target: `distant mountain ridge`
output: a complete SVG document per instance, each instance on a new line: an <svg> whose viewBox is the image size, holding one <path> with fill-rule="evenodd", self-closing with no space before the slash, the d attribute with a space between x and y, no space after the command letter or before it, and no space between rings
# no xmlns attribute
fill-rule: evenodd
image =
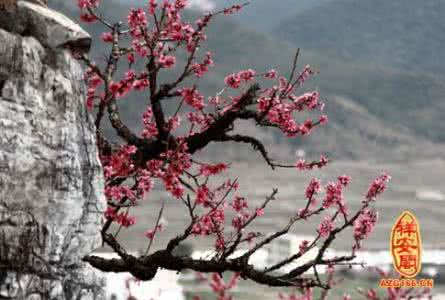
<svg viewBox="0 0 445 300"><path fill-rule="evenodd" d="M301 13L309 9L333 0L264 0L251 0L249 6L233 17L244 25L259 32L268 33L273 32L274 28L284 19L297 13ZM218 8L222 8L232 4L243 2L238 0L226 0L224 1L214 1Z"/></svg>
<svg viewBox="0 0 445 300"><path fill-rule="evenodd" d="M440 84L441 80L433 76L406 72L386 67L363 64L353 64L338 59L332 60L322 53L305 50L301 52L299 66L309 63L322 72L301 91L311 88L318 89L327 102L327 111L330 121L326 128L322 128L312 136L290 140L278 138L274 131L265 132L257 128L243 124L237 124L236 129L260 135L267 145L281 145L275 149L279 152L292 153L299 147L316 154L326 153L335 158L366 159L412 158L421 153L422 156L436 156L441 146L433 141L445 141L445 123L440 124L436 121L445 111L445 106L436 101L437 97L445 95L445 87ZM216 18L209 30L209 39L204 47L214 51L216 66L199 85L200 90L207 96L213 95L224 86L223 79L226 74L238 70L251 67L263 71L273 67L285 73L289 71L289 66L296 47L290 44L242 26L234 18ZM142 95L132 94L133 99L120 101L122 118L139 133L138 117L146 104ZM107 1L101 9L115 20L125 18L125 13L131 5ZM77 20L78 10L72 5L60 0L52 6ZM101 43L94 43L91 56L99 60L105 49ZM83 26L97 39L103 29L99 26ZM234 156L244 159L247 155L237 147ZM225 147L224 153L231 152ZM189 18L195 13L189 12ZM421 120L416 117L423 114ZM249 148L240 146L242 150Z"/></svg>
<svg viewBox="0 0 445 300"><path fill-rule="evenodd" d="M443 48L445 44L445 23L443 19L445 15L445 1L441 0L371 0L333 0L288 17L277 26L274 32L278 37L292 42L304 49L322 51L335 57L341 57L346 60L358 62L365 61L410 70L422 70L445 74L445 52Z"/></svg>

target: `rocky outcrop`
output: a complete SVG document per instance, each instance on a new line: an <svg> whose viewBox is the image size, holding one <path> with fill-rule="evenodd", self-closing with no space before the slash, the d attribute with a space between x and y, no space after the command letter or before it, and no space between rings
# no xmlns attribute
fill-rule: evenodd
<svg viewBox="0 0 445 300"><path fill-rule="evenodd" d="M105 203L102 174L95 145L93 124L84 106L84 88L81 67L66 46L74 47L79 51L88 51L90 43L89 35L68 18L48 8L24 1L18 1L14 10L0 10L0 299L102 299L102 280L87 266L81 262L81 258L101 245L99 233Z"/></svg>

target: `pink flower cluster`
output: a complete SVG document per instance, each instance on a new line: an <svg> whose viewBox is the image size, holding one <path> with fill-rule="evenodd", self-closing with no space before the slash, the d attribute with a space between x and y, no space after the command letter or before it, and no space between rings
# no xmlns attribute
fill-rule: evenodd
<svg viewBox="0 0 445 300"><path fill-rule="evenodd" d="M386 190L387 184L390 181L391 177L386 173L384 173L373 181L370 186L367 193L366 198L369 202L375 200L378 195L382 193Z"/></svg>
<svg viewBox="0 0 445 300"><path fill-rule="evenodd" d="M356 247L357 249L361 247L361 241L368 238L370 233L372 232L377 222L378 218L378 214L375 210L366 208L362 211L360 215L354 223L354 236L356 243Z"/></svg>
<svg viewBox="0 0 445 300"><path fill-rule="evenodd" d="M103 81L101 77L97 75L95 71L91 68L88 68L85 73L84 76L84 80L86 81L87 85L87 90L86 105L89 110L93 110L94 104L95 99L101 99L101 102L102 101L104 97L103 92L99 97L96 93L97 88L103 83Z"/></svg>
<svg viewBox="0 0 445 300"><path fill-rule="evenodd" d="M240 277L240 273L234 273L230 279L228 283L225 283L223 277L219 274L213 273L210 278L209 284L213 292L218 296L216 300L233 300L234 298L230 294L230 290L236 286L238 282ZM198 273L197 276L199 281L203 281L205 282L209 280L202 274ZM192 300L201 300L200 296L195 296Z"/></svg>
<svg viewBox="0 0 445 300"><path fill-rule="evenodd" d="M299 250L301 254L305 253L308 249L310 242L306 240L304 240L300 243L299 248Z"/></svg>
<svg viewBox="0 0 445 300"><path fill-rule="evenodd" d="M204 100L204 96L203 96L194 88L185 88L178 91L181 95L186 103L195 109L200 111L201 110L205 107Z"/></svg>
<svg viewBox="0 0 445 300"><path fill-rule="evenodd" d="M329 162L329 161L325 156L321 155L319 161L307 162L303 159L298 159L295 165L295 167L299 170L303 171L304 170L311 170L315 168L316 167L320 169L321 168L325 167Z"/></svg>
<svg viewBox="0 0 445 300"><path fill-rule="evenodd" d="M143 90L149 86L148 75L146 72L141 72L140 74L136 74L133 70L129 69L125 74L125 78L117 82L111 82L109 88L110 92L114 97L119 98L123 97L129 93L133 88L137 90Z"/></svg>
<svg viewBox="0 0 445 300"><path fill-rule="evenodd" d="M148 23L147 17L145 11L141 8L137 8L139 9L131 9L128 15L127 19L130 30L131 35L136 38L139 38L143 36L143 30L147 27Z"/></svg>
<svg viewBox="0 0 445 300"><path fill-rule="evenodd" d="M233 73L227 76L224 80L225 84L233 89L238 89L241 85L244 82L248 82L254 79L256 73L253 69L249 69L247 70L243 70L237 73Z"/></svg>
<svg viewBox="0 0 445 300"><path fill-rule="evenodd" d="M109 206L105 212L105 217L112 220L123 227L129 227L135 224L136 220L134 216L129 216L128 212L124 212L118 213L116 209Z"/></svg>
<svg viewBox="0 0 445 300"><path fill-rule="evenodd" d="M196 198L195 203L202 206L207 207L211 206L211 203L213 199L214 195L206 185L203 185L199 187L196 193Z"/></svg>
<svg viewBox="0 0 445 300"><path fill-rule="evenodd" d="M325 216L321 223L319 224L318 231L321 237L325 238L329 236L332 231L334 230L335 226L331 216Z"/></svg>
<svg viewBox="0 0 445 300"><path fill-rule="evenodd" d="M158 172L159 176L162 180L164 184L165 189L171 193L175 198L181 198L184 193L184 188L179 178L181 174L192 166L191 160L191 156L188 152L187 144L183 142L179 144L177 148L173 150L169 150L160 155L162 159L169 162L166 166L163 167L163 170Z"/></svg>
<svg viewBox="0 0 445 300"><path fill-rule="evenodd" d="M149 106L144 113L142 117L143 123L143 129L142 136L145 138L152 138L157 136L158 134L158 130L155 122L153 118L153 113L151 107Z"/></svg>
<svg viewBox="0 0 445 300"><path fill-rule="evenodd" d="M198 222L194 224L192 231L193 234L198 235L208 235L220 233L223 229L223 225L225 221L225 214L224 209L218 209L210 211L208 214L202 216L198 221Z"/></svg>
<svg viewBox="0 0 445 300"><path fill-rule="evenodd" d="M308 201L308 203L306 207L298 210L298 216L302 218L306 218L307 215L314 209L317 204L317 198L315 197L321 190L321 185L320 181L316 178L312 178L310 182L306 188L305 192L305 196Z"/></svg>
<svg viewBox="0 0 445 300"><path fill-rule="evenodd" d="M192 65L192 69L197 77L200 78L204 76L209 70L209 66L210 67L214 65L214 61L212 60L212 56L211 52L207 52L205 57L202 63L196 63Z"/></svg>
<svg viewBox="0 0 445 300"><path fill-rule="evenodd" d="M165 55L161 54L158 59L158 64L163 68L172 68L176 63L176 57L171 55Z"/></svg>
<svg viewBox="0 0 445 300"><path fill-rule="evenodd" d="M156 228L146 231L144 235L150 240L152 240L154 239L157 232L161 232L163 229L163 224L159 224L154 227Z"/></svg>
<svg viewBox="0 0 445 300"><path fill-rule="evenodd" d="M110 156L105 156L101 157L101 161L103 165L104 173L106 179L109 179L113 177L124 177L130 175L134 170L134 165L132 161L131 156L136 153L137 149L135 146L129 145L122 145L120 150Z"/></svg>
<svg viewBox="0 0 445 300"><path fill-rule="evenodd" d="M217 175L227 170L228 166L227 164L223 163L220 163L216 164L202 164L200 167L200 174L204 176L209 177L207 176Z"/></svg>
<svg viewBox="0 0 445 300"><path fill-rule="evenodd" d="M320 96L318 92L315 91L310 93L306 93L300 96L290 95L290 99L292 99L294 104L297 111L302 111L307 108L309 110L314 110L321 107L323 103L320 103L319 98Z"/></svg>
<svg viewBox="0 0 445 300"><path fill-rule="evenodd" d="M78 0L78 6L80 9L93 8L97 7L99 4L99 0Z"/></svg>
<svg viewBox="0 0 445 300"><path fill-rule="evenodd" d="M332 207L336 205L338 206L339 210L342 214L347 215L348 211L346 204L344 200L343 191L343 185L340 181L336 183L331 182L325 187L326 193L325 199L324 199L323 203L323 207L326 209Z"/></svg>

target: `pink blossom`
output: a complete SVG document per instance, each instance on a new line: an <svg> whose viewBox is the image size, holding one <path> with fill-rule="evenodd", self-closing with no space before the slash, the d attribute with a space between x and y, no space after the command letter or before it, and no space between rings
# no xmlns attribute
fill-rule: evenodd
<svg viewBox="0 0 445 300"><path fill-rule="evenodd" d="M89 23L95 22L97 19L98 18L94 15L89 13L83 13L80 15L80 19L82 22Z"/></svg>
<svg viewBox="0 0 445 300"><path fill-rule="evenodd" d="M371 209L364 209L361 213L357 220L354 223L354 237L357 242L358 247L360 248L360 246L359 242L362 240L366 239L373 230L375 226L378 219L378 214L375 210Z"/></svg>
<svg viewBox="0 0 445 300"><path fill-rule="evenodd" d="M135 39L135 40L132 41L132 44L133 48L140 57L145 57L148 55L149 51L147 47L142 43Z"/></svg>
<svg viewBox="0 0 445 300"><path fill-rule="evenodd" d="M130 32L133 37L138 38L142 36L142 32L141 28L146 27L148 23L147 18L145 12L142 8L137 8L139 9L131 9L127 19L130 28Z"/></svg>
<svg viewBox="0 0 445 300"><path fill-rule="evenodd" d="M181 119L180 116L176 115L171 117L167 120L167 129L170 131L174 131L179 128L181 123Z"/></svg>
<svg viewBox="0 0 445 300"><path fill-rule="evenodd" d="M375 200L378 195L382 193L386 190L387 184L391 178L386 172L375 179L371 184L366 195L366 200L371 201Z"/></svg>
<svg viewBox="0 0 445 300"><path fill-rule="evenodd" d="M88 110L90 110L90 111L94 108L95 90L94 88L89 88L87 91L86 105L87 105Z"/></svg>
<svg viewBox="0 0 445 300"><path fill-rule="evenodd" d="M147 109L142 116L144 129L143 130L142 136L145 138L150 138L156 136L157 136L158 132L156 124L153 118L153 113L151 107L147 107Z"/></svg>
<svg viewBox="0 0 445 300"><path fill-rule="evenodd" d="M305 107L306 108L310 110L313 110L319 107L319 93L315 91L315 92L306 93L298 97L292 96L291 97L298 111L302 111Z"/></svg>
<svg viewBox="0 0 445 300"><path fill-rule="evenodd" d="M127 55L127 59L130 64L134 64L135 62L135 58L133 53L128 53Z"/></svg>
<svg viewBox="0 0 445 300"><path fill-rule="evenodd" d="M114 219L117 215L117 213L116 208L115 208L108 206L104 214L107 219Z"/></svg>
<svg viewBox="0 0 445 300"><path fill-rule="evenodd" d="M209 68L209 67L214 65L214 61L212 60L212 56L211 52L208 52L207 51L206 56L203 62L199 64L197 63L193 64L192 67L191 67L197 77L202 77L208 72Z"/></svg>
<svg viewBox="0 0 445 300"><path fill-rule="evenodd" d="M255 212L257 217L263 216L264 214L264 209L262 208L257 208Z"/></svg>
<svg viewBox="0 0 445 300"><path fill-rule="evenodd" d="M153 229L149 230L144 233L144 234L148 239L153 240L155 237L156 233L162 231L163 229L163 224L159 224Z"/></svg>
<svg viewBox="0 0 445 300"><path fill-rule="evenodd" d="M330 216L326 216L320 224L318 228L318 231L321 236L325 238L329 236L329 234L333 231L335 227L331 217Z"/></svg>
<svg viewBox="0 0 445 300"><path fill-rule="evenodd" d="M338 177L338 181L344 186L347 187L349 184L351 180L351 177L346 175L343 175Z"/></svg>
<svg viewBox="0 0 445 300"><path fill-rule="evenodd" d="M134 216L130 216L126 211L125 213L121 213L116 216L114 221L124 227L129 227L135 224L136 220Z"/></svg>
<svg viewBox="0 0 445 300"><path fill-rule="evenodd" d="M251 216L249 212L245 211L242 211L236 216L232 218L232 226L236 231L240 232L243 228L250 217Z"/></svg>
<svg viewBox="0 0 445 300"><path fill-rule="evenodd" d="M314 196L315 195L319 193L321 189L321 185L320 181L316 178L313 178L308 185L305 192L305 197L308 199L312 199Z"/></svg>
<svg viewBox="0 0 445 300"><path fill-rule="evenodd" d="M308 78L314 74L314 72L309 65L306 65L302 72L301 72L299 77L298 80L299 84L303 84Z"/></svg>
<svg viewBox="0 0 445 300"><path fill-rule="evenodd" d="M150 15L154 15L155 13L155 12L157 5L156 0L149 0L149 13Z"/></svg>
<svg viewBox="0 0 445 300"><path fill-rule="evenodd" d="M109 89L111 93L112 93L114 97L119 98L123 97L131 90L132 84L129 82L125 81L121 81L119 82L111 82L109 85Z"/></svg>
<svg viewBox="0 0 445 300"><path fill-rule="evenodd" d="M270 70L266 73L265 73L264 77L268 79L276 79L277 77L277 71L273 69Z"/></svg>
<svg viewBox="0 0 445 300"><path fill-rule="evenodd" d="M106 33L102 33L101 38L104 42L113 42L113 34L110 32L104 32Z"/></svg>
<svg viewBox="0 0 445 300"><path fill-rule="evenodd" d="M331 182L325 187L326 193L326 194L325 198L323 202L323 207L325 208L329 208L343 201L343 187L341 183L335 183Z"/></svg>
<svg viewBox="0 0 445 300"><path fill-rule="evenodd" d="M196 193L196 204L206 206L204 207L208 206L211 198L211 193L209 189L206 185L203 185L199 187Z"/></svg>
<svg viewBox="0 0 445 300"><path fill-rule="evenodd" d="M204 100L204 96L203 96L194 88L183 88L185 89L179 90L179 92L183 98L186 103L191 106L197 110L201 110L205 107Z"/></svg>
<svg viewBox="0 0 445 300"><path fill-rule="evenodd" d="M224 209L218 209L217 210L213 210L209 213L201 217L195 225L193 226L192 233L196 235L208 235L220 232L222 230L225 218Z"/></svg>
<svg viewBox="0 0 445 300"><path fill-rule="evenodd" d="M317 165L319 169L320 168L321 168L325 166L329 163L329 161L325 156L321 155L319 161Z"/></svg>
<svg viewBox="0 0 445 300"><path fill-rule="evenodd" d="M299 130L302 135L306 135L310 134L311 131L313 127L314 127L313 122L311 119L307 119L299 128Z"/></svg>
<svg viewBox="0 0 445 300"><path fill-rule="evenodd" d="M322 115L319 120L320 125L326 125L328 122L328 117L326 115Z"/></svg>
<svg viewBox="0 0 445 300"><path fill-rule="evenodd" d="M303 159L298 159L298 161L296 163L296 168L299 170L305 170L306 168L306 161Z"/></svg>
<svg viewBox="0 0 445 300"><path fill-rule="evenodd" d="M138 178L138 189L143 192L149 192L153 189L154 185L154 183L150 173L148 170L141 170L139 175Z"/></svg>
<svg viewBox="0 0 445 300"><path fill-rule="evenodd" d="M91 76L88 81L88 87L93 88L91 89L96 89L103 81L101 77L96 74L95 74Z"/></svg>
<svg viewBox="0 0 445 300"><path fill-rule="evenodd" d="M149 87L149 82L147 78L143 78L143 79L134 80L133 84L133 88L136 90L143 90Z"/></svg>
<svg viewBox="0 0 445 300"><path fill-rule="evenodd" d="M209 165L211 164L205 164L201 165L200 170L200 174L206 176L216 175L228 169L228 165L223 163L218 163L220 164Z"/></svg>
<svg viewBox="0 0 445 300"><path fill-rule="evenodd" d="M308 240L304 240L300 243L299 248L299 250L301 254L305 253L308 249L308 247L310 243Z"/></svg>
<svg viewBox="0 0 445 300"><path fill-rule="evenodd" d="M131 156L136 150L134 146L122 145L120 150L114 153L110 156L105 157L101 157L101 161L106 171L106 177L122 176L126 176L134 171L134 167Z"/></svg>
<svg viewBox="0 0 445 300"><path fill-rule="evenodd" d="M256 73L254 70L250 69L246 70L244 70L237 73L239 74L235 75L242 80L247 82L253 79Z"/></svg>
<svg viewBox="0 0 445 300"><path fill-rule="evenodd" d="M240 10L241 10L242 6L237 4L238 5L234 5L229 8L224 9L224 13L225 15L229 15L237 12Z"/></svg>
<svg viewBox="0 0 445 300"><path fill-rule="evenodd" d="M236 212L240 212L243 210L248 208L248 205L246 199L242 197L236 196L232 202L232 204L231 205Z"/></svg>
<svg viewBox="0 0 445 300"><path fill-rule="evenodd" d="M176 57L171 55L161 55L158 60L158 62L162 68L172 68L176 63Z"/></svg>
<svg viewBox="0 0 445 300"><path fill-rule="evenodd" d="M99 4L99 0L78 0L78 6L80 9L93 8L97 7Z"/></svg>
<svg viewBox="0 0 445 300"><path fill-rule="evenodd" d="M229 74L224 80L225 84L230 87L234 89L238 89L240 86L241 81L240 77L236 74Z"/></svg>

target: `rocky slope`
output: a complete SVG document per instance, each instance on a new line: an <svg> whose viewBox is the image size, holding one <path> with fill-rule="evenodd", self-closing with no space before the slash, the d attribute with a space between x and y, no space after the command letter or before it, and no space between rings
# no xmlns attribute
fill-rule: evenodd
<svg viewBox="0 0 445 300"><path fill-rule="evenodd" d="M0 10L0 132L0 238L0 299L102 299L102 279L81 262L81 258L100 245L99 231L105 204L102 175L95 146L93 125L85 109L84 100L84 90L81 67L66 48L70 46L82 51L89 51L90 36L68 18L50 9L24 1L18 1L16 7L10 10Z"/></svg>

